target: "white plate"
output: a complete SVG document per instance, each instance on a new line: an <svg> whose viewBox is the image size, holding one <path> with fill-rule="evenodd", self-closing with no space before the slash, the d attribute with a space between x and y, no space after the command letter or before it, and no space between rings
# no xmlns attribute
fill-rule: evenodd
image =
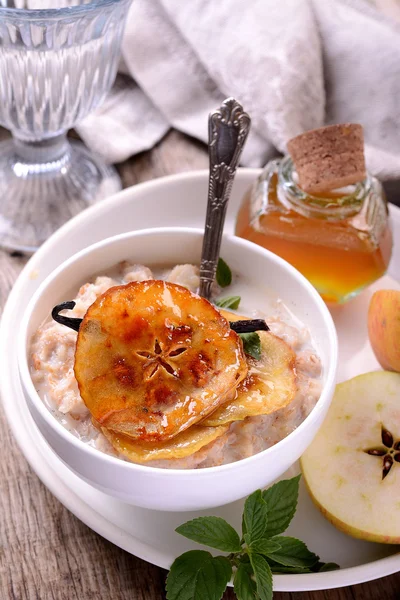
<svg viewBox="0 0 400 600"><path fill-rule="evenodd" d="M63 260L82 248L107 236L135 229L165 225L202 227L204 221L207 184L207 171L201 171L156 180L130 188L80 214L52 236L28 263L15 284L4 311L0 335L0 354L2 358L0 378L3 402L9 423L21 449L32 467L43 482L66 507L91 528L118 546L137 556L167 569L175 557L183 551L196 546L173 532L177 525L193 517L193 513L174 514L144 510L126 505L101 493L82 481L69 470L50 449L39 433L26 407L17 373L15 338L15 330L26 302L44 278ZM334 588L354 584L384 576L400 570L400 554L396 553L399 548L358 541L338 532L319 514L302 488L298 510L289 532L303 539L326 561L337 561L343 568L339 571L325 573L298 575L278 575L273 578L275 591L299 591ZM339 380L343 380L363 372L379 368L368 343L366 325L366 312L372 289L361 295L352 303L333 312L339 334L340 354ZM226 229L232 232L234 219L241 197L260 171L249 169L243 169L238 172L229 206ZM400 210L392 206L391 211L394 224L397 249L389 271L392 277L400 282ZM239 526L242 503L237 502L212 511L228 520L235 526ZM374 285L374 289L382 287L400 288L394 279L387 276Z"/></svg>

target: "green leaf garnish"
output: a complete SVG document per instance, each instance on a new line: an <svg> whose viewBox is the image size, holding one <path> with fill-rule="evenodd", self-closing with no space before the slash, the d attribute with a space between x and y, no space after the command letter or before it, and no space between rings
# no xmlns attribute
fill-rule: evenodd
<svg viewBox="0 0 400 600"><path fill-rule="evenodd" d="M176 532L194 541L225 552L241 552L241 545L239 536L233 527L227 523L223 518L210 516L212 517L201 517L190 521L178 527Z"/></svg>
<svg viewBox="0 0 400 600"><path fill-rule="evenodd" d="M272 573L312 573L332 570L340 567L334 563L322 563L316 554L312 553L303 542L295 538L277 535L287 528L295 512L298 498L299 476L289 480L280 481L265 491L257 490L246 499L242 519L242 541L234 529L221 517L201 517L190 521L178 527L177 532L194 541L230 553L227 557L222 556L214 557L207 551L193 550L183 554L175 560L168 575L166 584L167 600L220 600L233 573L234 577L234 592L238 600L272 600Z"/></svg>
<svg viewBox="0 0 400 600"><path fill-rule="evenodd" d="M329 563L320 563L320 565L317 571L318 572L327 572L336 570L340 569L340 566L338 564L331 562L327 562ZM315 571L315 565L314 565L312 570Z"/></svg>
<svg viewBox="0 0 400 600"><path fill-rule="evenodd" d="M306 567L296 566L298 567L280 565L272 560L268 559L269 564L273 573L278 574L300 574L307 573L326 572L336 570L341 568L335 563L325 563L319 562L311 567Z"/></svg>
<svg viewBox="0 0 400 600"><path fill-rule="evenodd" d="M259 335L255 331L251 333L242 333L238 334L242 341L243 345L244 352L257 360L261 360L261 341Z"/></svg>
<svg viewBox="0 0 400 600"><path fill-rule="evenodd" d="M270 537L277 535L285 531L289 525L295 513L297 507L299 488L300 475L291 479L281 481L261 493L268 508L268 521L265 536Z"/></svg>
<svg viewBox="0 0 400 600"><path fill-rule="evenodd" d="M221 258L219 258L217 266L216 275L216 279L217 283L220 287L224 288L230 285L232 281L232 273L230 268L225 261Z"/></svg>
<svg viewBox="0 0 400 600"><path fill-rule="evenodd" d="M220 600L232 575L232 567L230 561L224 557L213 557L209 552L198 550L193 550L185 553L178 557L172 565L167 577L166 586L166 594L167 600Z"/></svg>
<svg viewBox="0 0 400 600"><path fill-rule="evenodd" d="M279 543L273 539L266 538L262 538L254 541L250 543L249 548L249 553L255 553L268 556L272 555L277 552L282 548Z"/></svg>
<svg viewBox="0 0 400 600"><path fill-rule="evenodd" d="M250 535L248 533L244 533L246 534L243 534L243 539L246 545L249 546L250 546L252 540Z"/></svg>
<svg viewBox="0 0 400 600"><path fill-rule="evenodd" d="M237 309L239 306L241 300L241 296L228 296L216 300L215 303L217 307L224 308Z"/></svg>
<svg viewBox="0 0 400 600"><path fill-rule="evenodd" d="M235 574L234 579L234 591L236 596L238 600L254 600L256 596L256 583L252 578L253 570L252 566L248 563L240 563Z"/></svg>
<svg viewBox="0 0 400 600"><path fill-rule="evenodd" d="M306 567L293 567L285 566L274 563L268 559L268 562L270 566L271 570L273 574L300 574L309 573L307 574L313 573L313 569Z"/></svg>
<svg viewBox="0 0 400 600"><path fill-rule="evenodd" d="M255 554L250 554L250 562L254 573L256 585L257 594L260 600L272 600L273 589L272 582L272 573L270 568L266 560L262 556Z"/></svg>
<svg viewBox="0 0 400 600"><path fill-rule="evenodd" d="M309 551L305 543L296 538L284 536L277 536L273 538L281 547L278 551L270 554L273 561L282 565L292 567L306 567L310 568L319 561L319 557L315 554Z"/></svg>
<svg viewBox="0 0 400 600"><path fill-rule="evenodd" d="M242 533L243 539L247 532L246 525L244 516L244 512L243 511L242 518Z"/></svg>
<svg viewBox="0 0 400 600"><path fill-rule="evenodd" d="M244 507L244 519L246 530L246 540L249 543L262 537L265 531L267 524L267 506L262 497L261 491L257 490L246 499Z"/></svg>

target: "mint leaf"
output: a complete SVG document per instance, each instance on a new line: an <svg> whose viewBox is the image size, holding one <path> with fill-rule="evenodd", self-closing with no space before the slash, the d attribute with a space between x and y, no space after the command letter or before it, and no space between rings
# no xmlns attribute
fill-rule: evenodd
<svg viewBox="0 0 400 600"><path fill-rule="evenodd" d="M241 296L228 296L216 300L215 302L216 306L223 308L227 308L236 309L238 308L241 300Z"/></svg>
<svg viewBox="0 0 400 600"><path fill-rule="evenodd" d="M239 536L232 526L228 524L225 520L219 517L200 517L179 526L175 531L189 539L194 541L222 551L231 553L241 551L241 545Z"/></svg>
<svg viewBox="0 0 400 600"><path fill-rule="evenodd" d="M293 537L281 536L277 536L272 539L277 542L281 547L279 550L271 554L271 559L275 562L285 566L298 567L311 567L317 563L319 559L317 555L309 551L305 543Z"/></svg>
<svg viewBox="0 0 400 600"><path fill-rule="evenodd" d="M266 560L261 556L257 554L250 554L250 563L253 568L256 584L256 590L260 600L272 600L273 589L272 586L272 575L271 570Z"/></svg>
<svg viewBox="0 0 400 600"><path fill-rule="evenodd" d="M229 286L232 281L232 273L229 267L225 261L221 258L219 258L217 266L216 275L216 280L219 286L223 288Z"/></svg>
<svg viewBox="0 0 400 600"><path fill-rule="evenodd" d="M329 563L318 563L312 567L312 571L317 572L327 572L340 569L340 567L338 564L331 562L327 562ZM318 567L317 569L315 568Z"/></svg>
<svg viewBox="0 0 400 600"><path fill-rule="evenodd" d="M284 532L289 525L296 511L299 491L299 481L301 476L300 475L291 479L281 481L275 484L267 490L263 492L263 498L268 508L268 525L265 534L266 537L271 537Z"/></svg>
<svg viewBox="0 0 400 600"><path fill-rule="evenodd" d="M245 527L247 536L245 540L253 541L262 537L263 536L267 526L267 506L262 497L261 490L257 490L247 498L244 507L244 512L243 514Z"/></svg>
<svg viewBox="0 0 400 600"><path fill-rule="evenodd" d="M172 565L166 581L166 594L167 600L220 600L232 575L232 567L228 559L224 557L214 557L208 552L200 550L193 550L185 553L178 557Z"/></svg>
<svg viewBox="0 0 400 600"><path fill-rule="evenodd" d="M280 574L282 573L287 574L298 574L309 573L326 572L335 570L340 569L340 566L335 563L325 563L319 562L311 567L307 567L295 566L297 567L290 566L286 566L275 563L276 562L269 558L267 559L273 573Z"/></svg>
<svg viewBox="0 0 400 600"><path fill-rule="evenodd" d="M243 345L244 352L257 360L261 360L261 341L259 336L255 331L250 333L240 333L238 334L242 341Z"/></svg>
<svg viewBox="0 0 400 600"><path fill-rule="evenodd" d="M268 560L272 573L277 574L294 574L313 573L313 570L307 567L293 567L280 565L270 560Z"/></svg>
<svg viewBox="0 0 400 600"><path fill-rule="evenodd" d="M266 538L262 538L256 540L251 543L249 547L249 551L255 553L268 556L271 555L280 550L281 546L275 540Z"/></svg>
<svg viewBox="0 0 400 600"><path fill-rule="evenodd" d="M246 542L247 544L246 538L247 530L245 520L245 515L243 511L242 518L242 535Z"/></svg>
<svg viewBox="0 0 400 600"><path fill-rule="evenodd" d="M234 577L234 590L237 600L255 600L256 590L256 585L255 581L251 577L253 570L249 563L240 563Z"/></svg>

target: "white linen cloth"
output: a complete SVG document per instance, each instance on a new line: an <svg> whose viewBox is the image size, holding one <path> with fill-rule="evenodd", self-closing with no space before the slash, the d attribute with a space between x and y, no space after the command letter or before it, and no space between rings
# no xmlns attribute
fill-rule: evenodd
<svg viewBox="0 0 400 600"><path fill-rule="evenodd" d="M243 166L260 166L278 152L284 152L289 139L305 130L331 123L358 122L364 126L368 169L383 179L400 178L400 23L388 18L365 0L190 0L134 0L129 13L122 48L121 72L113 89L101 107L78 125L78 131L88 146L100 153L109 162L119 162L136 153L150 148L172 127L206 142L208 134L207 121L209 112L218 107L224 98L232 96L241 102L252 119L252 129L242 159Z"/></svg>

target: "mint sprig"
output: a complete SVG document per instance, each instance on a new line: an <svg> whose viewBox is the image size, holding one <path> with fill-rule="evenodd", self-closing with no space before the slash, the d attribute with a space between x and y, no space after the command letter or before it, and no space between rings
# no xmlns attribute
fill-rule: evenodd
<svg viewBox="0 0 400 600"><path fill-rule="evenodd" d="M238 600L271 600L273 592L273 573L311 573L331 570L339 568L336 564L320 562L319 557L308 549L304 542L295 538L278 535L286 530L296 511L300 476L292 479L281 481L265 491L257 490L246 499L242 520L242 539L233 527L220 517L201 517L190 521L178 527L176 531L191 540L228 553L230 555L213 557L209 552L202 550L194 550L184 553L175 560L168 575L166 584L167 600L220 600L233 573L234 592Z"/></svg>

